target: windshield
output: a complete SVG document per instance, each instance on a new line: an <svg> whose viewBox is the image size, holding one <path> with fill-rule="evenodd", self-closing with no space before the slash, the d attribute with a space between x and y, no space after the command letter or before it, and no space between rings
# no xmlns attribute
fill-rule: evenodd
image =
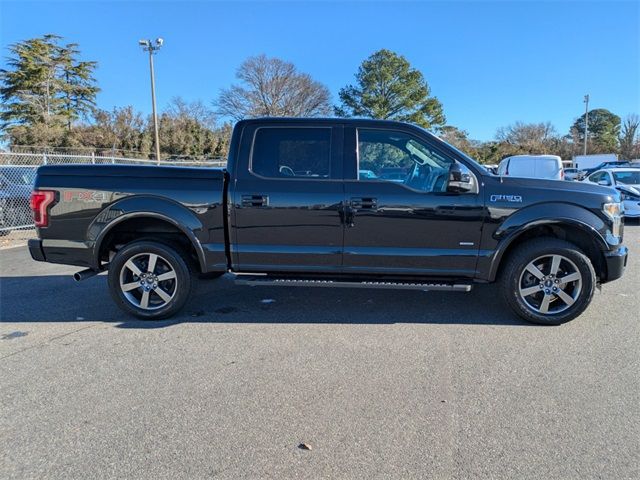
<svg viewBox="0 0 640 480"><path fill-rule="evenodd" d="M436 135L421 127L417 127L420 128L437 140L443 143L453 150L467 161L472 164L483 172L487 173L490 175L496 175L490 169L486 167L476 160L475 160L458 148L451 144L446 142Z"/></svg>
<svg viewBox="0 0 640 480"><path fill-rule="evenodd" d="M446 142L438 137L435 137L443 143L445 143L452 149L456 151L456 153L462 157L470 163L471 163L481 170L490 174L494 176L494 173L486 167L476 160L475 160L458 148Z"/></svg>
<svg viewBox="0 0 640 480"><path fill-rule="evenodd" d="M623 171L613 172L616 183L620 183L628 185L640 185L640 170L636 171Z"/></svg>

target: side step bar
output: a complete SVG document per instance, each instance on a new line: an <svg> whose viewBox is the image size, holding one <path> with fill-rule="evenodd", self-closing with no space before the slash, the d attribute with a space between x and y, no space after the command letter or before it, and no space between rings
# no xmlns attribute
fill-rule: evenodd
<svg viewBox="0 0 640 480"><path fill-rule="evenodd" d="M468 284L428 283L406 282L378 281L350 281L328 280L277 278L262 276L236 276L235 282L237 285L256 286L316 287L339 288L357 288L380 289L418 290L423 291L445 291L468 292L472 290L472 285Z"/></svg>

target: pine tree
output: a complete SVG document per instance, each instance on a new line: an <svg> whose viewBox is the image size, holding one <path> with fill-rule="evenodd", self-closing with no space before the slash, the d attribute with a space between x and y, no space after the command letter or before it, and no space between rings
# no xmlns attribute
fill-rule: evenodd
<svg viewBox="0 0 640 480"><path fill-rule="evenodd" d="M9 46L10 56L7 62L9 68L0 70L0 97L2 101L2 108L0 112L0 127L12 143L19 143L22 138L40 144L54 144L62 139L64 126L70 129L74 121L91 112L95 105L95 96L99 90L92 75L97 63L78 60L79 52L76 44L63 44L60 36L48 34L41 37L30 39Z"/></svg>
<svg viewBox="0 0 640 480"><path fill-rule="evenodd" d="M436 128L446 123L441 104L436 97L430 97L430 89L421 72L413 68L406 58L386 49L382 49L374 53L362 63L356 75L357 85L348 85L340 90L339 95L342 105L334 109L337 116L354 117L363 117L403 121L417 124L427 128Z"/></svg>
<svg viewBox="0 0 640 480"><path fill-rule="evenodd" d="M100 89L96 86L96 80L92 75L98 63L94 61L82 61L76 60L80 53L77 44L67 44L62 51L62 74L64 82L62 84L62 93L63 99L61 112L67 121L67 128L71 129L72 123L80 118L89 116L94 110L96 106L95 98Z"/></svg>

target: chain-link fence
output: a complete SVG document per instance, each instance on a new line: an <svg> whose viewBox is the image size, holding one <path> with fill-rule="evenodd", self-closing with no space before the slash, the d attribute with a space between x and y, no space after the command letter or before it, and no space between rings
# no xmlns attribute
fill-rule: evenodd
<svg viewBox="0 0 640 480"><path fill-rule="evenodd" d="M30 197L36 174L36 168L42 165L81 164L127 164L214 167L224 167L227 159L213 159L204 161L188 160L164 160L158 161L145 159L127 158L91 153L83 155L60 153L40 153L0 152L0 247L23 243L29 238L34 238L35 234L30 206Z"/></svg>

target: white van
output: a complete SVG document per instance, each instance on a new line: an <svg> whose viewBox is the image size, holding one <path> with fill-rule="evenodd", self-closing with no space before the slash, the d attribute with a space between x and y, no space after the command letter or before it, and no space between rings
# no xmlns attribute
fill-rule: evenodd
<svg viewBox="0 0 640 480"><path fill-rule="evenodd" d="M598 167L603 164L618 161L618 154L593 154L591 155L582 155L574 156L573 159L574 166L580 170L584 170Z"/></svg>
<svg viewBox="0 0 640 480"><path fill-rule="evenodd" d="M556 155L515 155L503 159L498 166L498 175L507 176L529 178L536 178L562 180L564 179L563 165L560 157Z"/></svg>

